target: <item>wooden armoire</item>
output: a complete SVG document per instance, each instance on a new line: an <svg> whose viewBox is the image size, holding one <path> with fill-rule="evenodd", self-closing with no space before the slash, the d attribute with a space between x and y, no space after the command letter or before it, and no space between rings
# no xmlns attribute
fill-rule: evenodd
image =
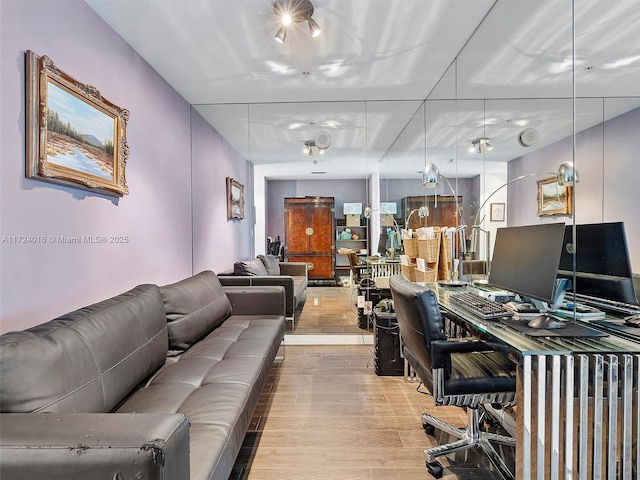
<svg viewBox="0 0 640 480"><path fill-rule="evenodd" d="M306 262L308 266L308 276L310 281L335 283L335 225L334 218L335 210L333 197L297 197L284 199L285 247L285 260L292 262Z"/></svg>
<svg viewBox="0 0 640 480"><path fill-rule="evenodd" d="M420 218L417 212L412 215L406 228L416 229L421 227L434 226L445 226L452 227L457 225L456 218L457 213L456 206L456 198L452 196L438 196L437 203L437 207L433 195L427 196L417 196L405 197L401 199L401 209L403 216L403 223L412 211L426 205L430 211L427 217ZM462 206L462 196L457 196L458 206Z"/></svg>

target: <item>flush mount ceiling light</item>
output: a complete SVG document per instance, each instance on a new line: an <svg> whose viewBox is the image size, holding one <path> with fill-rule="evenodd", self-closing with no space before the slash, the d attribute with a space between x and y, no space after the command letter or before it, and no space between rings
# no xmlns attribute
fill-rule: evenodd
<svg viewBox="0 0 640 480"><path fill-rule="evenodd" d="M474 152L480 154L486 153L487 151L491 151L493 147L492 146L489 138L483 138L485 137L476 139L471 142L470 152Z"/></svg>
<svg viewBox="0 0 640 480"><path fill-rule="evenodd" d="M324 153L325 150L331 146L331 134L323 130L317 133L316 132L316 137L312 140L305 140L304 147L303 151L305 155L313 156L313 149L317 148L319 153Z"/></svg>
<svg viewBox="0 0 640 480"><path fill-rule="evenodd" d="M533 128L526 128L519 134L518 139L519 144L524 147L529 147L535 144L539 140L539 135L537 130Z"/></svg>
<svg viewBox="0 0 640 480"><path fill-rule="evenodd" d="M314 7L310 0L276 0L273 5L274 11L279 19L280 25L275 35L275 39L280 43L284 43L288 27L293 24L298 24L307 21L311 36L315 38L321 34L321 30L316 21L311 18L314 12Z"/></svg>
<svg viewBox="0 0 640 480"><path fill-rule="evenodd" d="M314 140L305 140L304 145L303 153L309 156L314 156L313 148L317 149L320 154L324 153L324 151L330 147L331 143L331 136L329 132L325 131L319 131L315 136Z"/></svg>

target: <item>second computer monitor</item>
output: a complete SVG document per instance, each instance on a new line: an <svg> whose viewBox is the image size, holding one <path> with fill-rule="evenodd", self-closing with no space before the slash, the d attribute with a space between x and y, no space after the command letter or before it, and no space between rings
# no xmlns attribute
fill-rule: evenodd
<svg viewBox="0 0 640 480"><path fill-rule="evenodd" d="M500 228L497 230L488 283L532 299L540 300L550 304L554 303L554 297L557 273L562 249L565 227L565 223L549 223L536 225Z"/></svg>
<svg viewBox="0 0 640 480"><path fill-rule="evenodd" d="M573 280L574 259L575 261L575 273L576 293L629 303L636 304L637 300L634 288L632 270L623 222L608 222L604 223L584 224L575 225L576 239L573 239L573 225L566 225L563 249L559 267L559 276Z"/></svg>

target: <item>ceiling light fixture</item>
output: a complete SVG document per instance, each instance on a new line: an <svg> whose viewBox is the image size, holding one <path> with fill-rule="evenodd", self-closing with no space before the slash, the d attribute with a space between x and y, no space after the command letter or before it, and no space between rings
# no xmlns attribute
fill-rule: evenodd
<svg viewBox="0 0 640 480"><path fill-rule="evenodd" d="M470 152L474 152L479 154L483 154L487 152L492 150L493 147L490 142L490 139L484 137L476 139L471 142Z"/></svg>
<svg viewBox="0 0 640 480"><path fill-rule="evenodd" d="M291 24L307 22L312 38L318 37L322 31L317 22L311 18L314 12L314 7L310 0L276 0L273 5L274 11L280 21L280 25L275 36L276 41L280 43L284 43L286 36L287 29Z"/></svg>
<svg viewBox="0 0 640 480"><path fill-rule="evenodd" d="M285 40L287 31L285 26L283 24L278 30L275 35L275 40L283 45Z"/></svg>
<svg viewBox="0 0 640 480"><path fill-rule="evenodd" d="M303 153L309 156L313 156L313 148L316 148L320 154L321 154L330 147L331 143L331 134L327 131L319 131L315 136L314 140L305 140L304 145Z"/></svg>

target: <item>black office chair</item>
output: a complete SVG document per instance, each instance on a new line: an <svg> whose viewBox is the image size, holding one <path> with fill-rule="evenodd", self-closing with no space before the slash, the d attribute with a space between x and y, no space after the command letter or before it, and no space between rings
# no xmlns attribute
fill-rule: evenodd
<svg viewBox="0 0 640 480"><path fill-rule="evenodd" d="M432 434L436 427L460 439L455 442L426 449L424 453L428 470L436 478L441 478L443 471L442 466L435 457L474 447L481 448L498 471L505 479L514 479L513 474L490 442L495 442L506 445L515 446L514 438L480 430L480 408L483 404L509 402L515 399L516 382L515 365L505 356L506 350L500 353L501 347L475 339L447 339L444 332L441 312L435 293L427 288L408 281L401 275L395 275L390 278L390 287L396 312L405 358L433 397L436 406L453 405L466 407L469 422L464 430L452 426L433 416L423 413L421 419L426 432Z"/></svg>

